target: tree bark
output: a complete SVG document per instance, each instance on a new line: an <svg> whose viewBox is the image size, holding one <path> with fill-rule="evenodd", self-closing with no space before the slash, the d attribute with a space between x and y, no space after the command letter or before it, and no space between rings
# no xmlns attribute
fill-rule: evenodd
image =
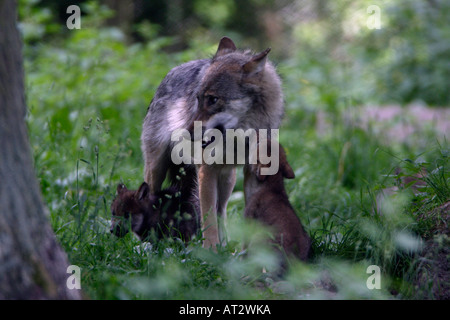
<svg viewBox="0 0 450 320"><path fill-rule="evenodd" d="M66 255L57 242L47 217L47 211L42 201L39 186L34 171L25 121L26 111L24 92L24 76L21 49L21 39L16 24L16 3L12 0L0 0L0 299L78 299L82 296L78 289L70 289L65 285L70 274L66 273L69 263Z"/></svg>

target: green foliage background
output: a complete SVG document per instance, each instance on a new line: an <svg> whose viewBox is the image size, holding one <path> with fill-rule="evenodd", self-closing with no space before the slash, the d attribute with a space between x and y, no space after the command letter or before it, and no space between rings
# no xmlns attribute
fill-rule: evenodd
<svg viewBox="0 0 450 320"><path fill-rule="evenodd" d="M447 1L380 1L382 29L369 30L366 25L368 1L326 1L296 2L268 0L236 1L182 1L178 17L170 7L151 7L166 14L161 21L138 19L126 31L105 22L115 14L99 1L81 1L82 29L69 31L57 13L63 2L24 0L19 2L20 27L23 34L28 114L27 118L36 169L53 227L71 262L82 268L82 286L89 297L96 299L171 299L336 298L343 299L415 297L416 258L425 240L433 236L433 226L419 215L449 201L448 142L432 132L420 132L410 141L385 143L371 128L364 130L355 122L345 120L357 105L397 103L402 105L419 100L433 106L448 106L450 70L448 56L450 29L446 19L450 7ZM186 246L175 239L164 240L149 251L142 250L142 244L132 236L117 240L109 234L109 208L119 181L134 189L142 182L143 166L139 136L147 107L159 83L171 68L189 60L209 57L215 52L218 39L225 34L232 36L237 45L261 50L273 45L272 57L284 81L286 116L280 131L280 140L297 177L285 183L290 199L313 241L314 256L310 264L294 264L283 281L261 270L273 265L276 259L260 239L265 234L260 227L242 223L243 201L241 172L228 207L230 243L216 253L202 249L199 240ZM389 201L384 216L374 212L375 197L379 190L398 184L395 167L402 167L402 176L411 176L427 168L429 187L415 196L407 186ZM275 26L261 18L269 12L278 12L285 25L275 38L267 38L264 26ZM367 267L373 263L381 267L383 290L367 290ZM316 130L321 111L327 114L326 131ZM243 258L242 244L250 238L254 244ZM174 13L184 25L168 28L174 19Z"/></svg>

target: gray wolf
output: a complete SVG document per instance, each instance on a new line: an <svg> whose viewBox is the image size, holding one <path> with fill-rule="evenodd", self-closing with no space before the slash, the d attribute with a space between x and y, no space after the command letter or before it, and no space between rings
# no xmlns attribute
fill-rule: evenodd
<svg viewBox="0 0 450 320"><path fill-rule="evenodd" d="M148 183L152 192L159 191L167 175L171 177L179 168L171 161L171 152L175 144L171 139L173 132L180 129L192 130L195 121L201 121L204 129L218 129L224 133L229 129L278 129L284 112L281 81L273 65L267 58L270 48L256 55L248 51L238 50L231 39L223 37L213 58L191 61L173 68L161 82L150 104L143 124L141 144L145 162L144 180ZM223 223L226 219L226 206L236 181L236 164L202 164L197 166L198 176L191 176L198 182L204 243L204 247L214 247L225 239Z"/></svg>
<svg viewBox="0 0 450 320"><path fill-rule="evenodd" d="M261 169L270 164L263 164L258 160L256 164L246 164L244 167L244 176L245 212L244 216L248 219L255 219L271 229L274 237L273 242L278 249L282 249L288 258L293 257L306 261L310 253L311 245L311 241L301 222L289 201L284 184L284 178L291 179L295 177L294 173L287 160L285 152L281 145L278 147L279 159L279 172L273 175L267 175L261 174ZM268 142L269 152L271 144Z"/></svg>
<svg viewBox="0 0 450 320"><path fill-rule="evenodd" d="M147 239L155 241L166 237L179 238L186 242L191 240L200 231L199 208L198 197L193 193L186 195L176 187L172 187L159 191L154 194L150 193L150 186L145 182L141 184L138 190L128 190L124 184L119 184L117 188L117 196L114 200L111 205L112 218L111 223L111 233L121 238L131 231L138 235L141 240Z"/></svg>

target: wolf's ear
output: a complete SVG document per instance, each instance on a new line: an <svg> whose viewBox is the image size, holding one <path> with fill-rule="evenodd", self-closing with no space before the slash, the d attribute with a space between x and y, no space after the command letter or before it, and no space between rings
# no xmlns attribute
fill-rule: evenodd
<svg viewBox="0 0 450 320"><path fill-rule="evenodd" d="M137 192L138 200L141 200L149 196L150 190L149 185L145 182L143 182L139 188Z"/></svg>
<svg viewBox="0 0 450 320"><path fill-rule="evenodd" d="M236 47L234 43L231 39L227 37L223 37L220 41L219 44L215 57L217 57L236 51L237 48Z"/></svg>
<svg viewBox="0 0 450 320"><path fill-rule="evenodd" d="M120 195L124 193L126 190L127 192L127 189L125 185L121 183L117 186L117 194Z"/></svg>
<svg viewBox="0 0 450 320"><path fill-rule="evenodd" d="M243 71L248 74L252 75L260 72L263 71L266 63L268 53L272 50L271 49L270 47L262 52L253 56L250 61L244 64L243 67Z"/></svg>

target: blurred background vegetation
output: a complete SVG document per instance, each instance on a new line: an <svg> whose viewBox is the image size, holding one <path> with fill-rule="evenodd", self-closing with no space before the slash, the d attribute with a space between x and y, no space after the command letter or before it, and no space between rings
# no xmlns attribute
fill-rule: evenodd
<svg viewBox="0 0 450 320"><path fill-rule="evenodd" d="M283 0L179 0L167 1L121 0L87 1L20 0L20 14L25 38L29 43L51 40L74 35L64 26L68 16L65 9L72 4L78 4L82 9L83 29L98 26L114 28L123 37L127 44L140 43L164 37L166 41L161 46L165 52L177 52L191 48L204 48L206 44L216 43L224 33L247 47L262 49L270 44L277 59L295 59L303 63L302 74L307 81L309 76L335 79L334 73L352 74L357 80L351 98L359 102L371 99L379 103L394 102L403 104L419 100L431 105L448 106L450 99L449 87L450 65L448 57L450 50L449 2L444 0L403 0L381 1L359 0L316 1L304 0L293 1ZM379 13L380 20L379 29L375 29L372 19ZM378 13L367 9L374 5L379 8ZM328 101L320 101L320 106Z"/></svg>
<svg viewBox="0 0 450 320"><path fill-rule="evenodd" d="M449 120L440 116L424 125L424 117L413 118L407 112L412 104L446 111L450 103L450 2L446 0L394 0L390 1L348 0L170 0L103 0L93 1L19 0L19 26L23 36L28 123L36 170L56 234L66 250L72 263L82 267L82 285L90 297L102 299L173 298L435 298L437 294L430 283L420 283L423 292L418 296L420 261L420 250L440 232L438 227L446 218L439 213L428 214L450 200L449 155L448 136ZM220 39L224 35L231 37L239 47L259 51L271 46L271 56L283 80L287 115L280 130L280 140L297 177L286 183L290 199L313 241L314 256L311 264L294 265L284 282L261 274L260 270L273 262L273 257L264 250L250 252L248 259L240 259L242 238L259 230L242 224L243 198L241 172L229 205L230 244L217 254L203 250L198 242L185 246L176 241L166 241L152 251L136 251L139 242L131 236L124 239L113 239L108 232L109 209L117 184L123 181L130 189L139 187L143 176L143 164L140 146L141 125L156 88L170 69L189 60L212 57ZM402 111L382 124L368 121L360 107L397 105ZM367 265L378 264L383 272L383 290L368 290L365 284ZM387 202L384 216L374 209L377 195L386 187L396 187L401 191ZM426 169L428 187L419 194L400 181L405 177L418 175ZM73 3L81 7L81 29L68 30L66 8ZM380 29L373 28L376 12L370 9L379 7ZM445 237L431 247L438 251L450 241ZM406 134L391 130L398 127L407 129ZM437 120L445 124L439 134Z"/></svg>

